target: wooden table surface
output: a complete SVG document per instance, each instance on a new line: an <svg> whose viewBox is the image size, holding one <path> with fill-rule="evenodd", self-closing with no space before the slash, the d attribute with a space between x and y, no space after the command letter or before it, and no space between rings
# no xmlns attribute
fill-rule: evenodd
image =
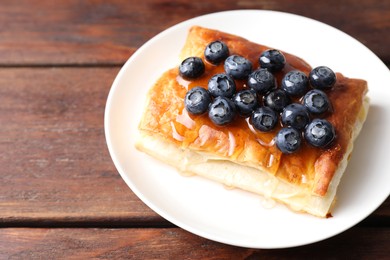
<svg viewBox="0 0 390 260"><path fill-rule="evenodd" d="M389 199L366 219L356 226L332 238L313 244L295 248L275 250L257 250L226 245L199 237L177 227L160 217L140 201L126 185L118 173L109 155L104 137L103 118L106 99L113 80L123 64L141 45L156 34L177 23L206 13L236 9L266 9L295 13L327 23L353 36L373 51L386 65L390 66L390 1L378 0L284 1L214 1L210 2L182 0L178 1L158 0L129 1L125 0L75 0L51 1L29 0L0 0L0 213L0 259L114 258L155 259L252 259L308 258L315 256L319 258L382 259L390 256L390 203Z"/></svg>

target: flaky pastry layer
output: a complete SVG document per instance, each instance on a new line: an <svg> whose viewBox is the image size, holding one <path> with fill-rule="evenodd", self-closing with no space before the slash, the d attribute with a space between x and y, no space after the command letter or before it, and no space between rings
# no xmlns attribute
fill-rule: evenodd
<svg viewBox="0 0 390 260"><path fill-rule="evenodd" d="M187 90L195 86L207 87L207 81L212 75L223 71L223 66L216 66L206 63L206 73L200 78L190 82L179 77L177 67L164 73L148 93L146 108L139 126L140 135L137 144L137 148L149 154L175 166L180 170L200 175L228 185L253 192L282 201L294 209L307 212L323 217L328 213L336 193L337 186L344 171L353 146L353 142L360 130L367 115L368 101L365 97L367 86L365 80L349 79L338 73L336 85L328 95L333 105L333 112L325 117L336 127L337 137L333 147L323 150L304 144L298 153L286 156L278 150L272 140L279 128L269 133L260 133L252 128L249 121L241 118L227 127L218 127L212 124L206 115L191 117L184 108L184 96ZM256 64L260 53L269 48L251 42L239 37L221 32L200 27L192 27L180 57L198 56L204 59L203 52L206 45L215 40L222 40L227 44L231 53L244 56ZM307 74L311 70L310 66L301 59L285 52L287 62L285 69L275 75L279 83L284 74L293 69L299 69ZM237 82L238 89L243 88L245 83Z"/></svg>
<svg viewBox="0 0 390 260"><path fill-rule="evenodd" d="M137 149L177 168L183 175L190 176L193 174L199 175L233 188L238 188L261 195L267 198L275 199L285 204L295 211L299 211L306 212L319 217L325 217L329 214L335 198L337 187L346 168L353 148L353 142L356 138L361 130L368 111L369 103L367 97L354 127L353 135L349 144L348 149L338 167L325 196L318 196L300 187L284 181L269 173L257 168L236 163L227 160L223 157L215 156L211 156L198 151L188 149L184 149L171 142L165 140L159 136L153 135L147 132L141 131L136 144Z"/></svg>

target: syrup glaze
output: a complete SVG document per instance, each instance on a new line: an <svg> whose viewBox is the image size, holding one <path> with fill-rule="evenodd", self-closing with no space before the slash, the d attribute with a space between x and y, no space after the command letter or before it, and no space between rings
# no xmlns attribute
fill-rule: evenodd
<svg viewBox="0 0 390 260"><path fill-rule="evenodd" d="M356 117L362 106L362 100L367 90L366 84L361 80L348 79L337 73L337 84L327 93L333 107L333 112L322 116L330 121L335 127L337 136L332 146L325 150L313 147L303 142L300 150L292 154L281 154L272 140L282 125L278 125L272 132L265 133L255 130L251 125L249 120L238 116L233 122L227 126L220 127L213 124L206 114L198 116L189 115L184 106L184 96L187 91L196 86L207 88L208 81L213 75L224 72L223 63L217 66L207 62L201 54L201 58L205 61L206 71L201 77L190 81L183 79L178 72L178 67L165 72L149 92L149 103L139 128L159 135L169 142L173 142L183 148L187 148L207 154L224 158L242 164L263 169L290 183L306 187L321 196L325 194L332 177L348 146ZM222 33L216 32L210 35L205 35L194 41L200 41L201 47L198 42L187 42L184 51L197 46L195 53L201 53L209 42L216 40L221 40L228 44L230 55L237 54L245 57L251 61L254 69L258 68L258 58L261 52L270 48L253 43L238 37ZM278 88L284 74L294 69L300 70L308 75L311 69L309 65L298 57L284 53L287 62L283 70L274 74ZM247 88L245 80L236 80L237 91Z"/></svg>

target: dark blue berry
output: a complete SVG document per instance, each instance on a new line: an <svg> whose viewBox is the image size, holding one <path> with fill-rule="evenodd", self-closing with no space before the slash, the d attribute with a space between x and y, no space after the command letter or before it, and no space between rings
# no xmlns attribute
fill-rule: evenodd
<svg viewBox="0 0 390 260"><path fill-rule="evenodd" d="M302 130L308 124L310 119L308 111L304 105L296 103L293 103L288 105L284 108L281 116L281 120L284 126L290 126L299 130Z"/></svg>
<svg viewBox="0 0 390 260"><path fill-rule="evenodd" d="M225 74L217 74L210 78L210 79L208 83L208 89L211 95L214 97L222 96L230 98L235 94L236 90L236 86L234 80L229 76Z"/></svg>
<svg viewBox="0 0 390 260"><path fill-rule="evenodd" d="M209 110L209 114L208 112L209 117L214 124L221 126L225 125L233 121L234 118L236 113L235 110L235 106L233 102L229 99L224 97L218 97L214 99L214 100L211 104Z"/></svg>
<svg viewBox="0 0 390 260"><path fill-rule="evenodd" d="M330 102L327 96L323 91L316 89L308 91L303 98L303 103L309 111L310 112L314 114L320 114L325 112L329 110L330 106Z"/></svg>
<svg viewBox="0 0 390 260"><path fill-rule="evenodd" d="M204 52L205 58L206 60L215 65L219 64L220 63L226 59L229 55L229 50L227 46L224 42L220 41L214 41L207 45Z"/></svg>
<svg viewBox="0 0 390 260"><path fill-rule="evenodd" d="M205 66L201 58L197 57L190 57L183 60L179 67L179 72L182 77L190 79L194 79L200 77L205 71Z"/></svg>
<svg viewBox="0 0 390 260"><path fill-rule="evenodd" d="M291 102L286 92L281 89L277 89L268 93L264 98L264 105L267 106L271 108L277 112L282 112L285 107Z"/></svg>
<svg viewBox="0 0 390 260"><path fill-rule="evenodd" d="M225 60L224 67L226 73L235 79L243 79L245 78L251 73L252 69L252 63L247 59L241 56L237 55L231 55Z"/></svg>
<svg viewBox="0 0 390 260"><path fill-rule="evenodd" d="M276 125L278 121L278 116L276 112L270 108L268 107L264 107L264 106L256 109L253 113L251 117L251 122L254 127L255 128L261 131L266 132L267 132L273 129Z"/></svg>
<svg viewBox="0 0 390 260"><path fill-rule="evenodd" d="M304 132L304 136L307 142L312 145L316 147L325 148L332 143L332 142L335 138L335 130L333 126L330 122L325 119L313 119L313 120L306 128Z"/></svg>
<svg viewBox="0 0 390 260"><path fill-rule="evenodd" d="M206 112L211 102L211 97L207 90L201 87L194 87L186 93L185 98L185 107L189 113L196 115L202 114Z"/></svg>
<svg viewBox="0 0 390 260"><path fill-rule="evenodd" d="M293 128L289 127L285 128L283 128L277 133L275 141L276 145L282 153L289 154L293 153L299 149L301 145L302 139L301 133L297 130Z"/></svg>
<svg viewBox="0 0 390 260"><path fill-rule="evenodd" d="M308 86L308 77L302 72L300 71L295 70L288 72L283 78L281 83L281 87L285 92L291 96L301 96L306 93Z"/></svg>
<svg viewBox="0 0 390 260"><path fill-rule="evenodd" d="M242 90L238 92L237 92L235 96L233 97L233 101L239 114L245 117L249 116L258 105L258 102L256 92L252 90Z"/></svg>
<svg viewBox="0 0 390 260"><path fill-rule="evenodd" d="M334 85L336 81L336 76L334 72L329 68L325 66L320 66L315 68L310 72L309 77L310 84L311 84L313 88L315 88L323 90L331 89Z"/></svg>
<svg viewBox="0 0 390 260"><path fill-rule="evenodd" d="M272 49L273 50L267 50L261 53L260 57L259 58L259 63L261 67L266 69L272 72L276 72L281 70L284 68L286 61L284 56L280 51Z"/></svg>
<svg viewBox="0 0 390 260"><path fill-rule="evenodd" d="M258 69L254 71L248 76L248 86L260 94L264 94L271 90L275 88L275 79L272 73L270 72L266 69Z"/></svg>

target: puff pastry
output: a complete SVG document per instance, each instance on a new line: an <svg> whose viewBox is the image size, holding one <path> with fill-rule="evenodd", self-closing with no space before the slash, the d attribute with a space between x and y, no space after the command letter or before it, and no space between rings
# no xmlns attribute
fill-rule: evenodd
<svg viewBox="0 0 390 260"><path fill-rule="evenodd" d="M206 115L196 116L189 115L184 106L183 100L186 92L190 87L199 86L207 87L207 81L214 74L223 72L223 65L216 66L206 62L206 72L198 79L191 81L180 78L177 67L169 70L162 75L148 93L145 109L139 127L139 134L136 144L136 148L175 167L181 172L200 175L231 187L235 187L258 194L282 202L294 210L306 212L319 217L328 217L335 200L337 187L345 170L353 148L353 143L364 123L369 106L366 81L358 79L350 79L337 72L337 82L328 95L334 111L325 117L335 126L337 137L332 146L327 149L314 148L304 143L297 153L283 154L277 149L273 141L275 131L264 133L256 131L252 128L248 120L241 118L232 124L222 127L214 126ZM227 44L231 54L238 54L250 60L255 65L260 53L270 48L227 33L195 26L190 29L180 57L182 59L192 56L204 57L204 49L211 41L220 40ZM286 58L286 65L282 71L274 73L279 83L282 75L293 69L298 69L308 74L311 68L305 61L293 55L283 52Z"/></svg>

